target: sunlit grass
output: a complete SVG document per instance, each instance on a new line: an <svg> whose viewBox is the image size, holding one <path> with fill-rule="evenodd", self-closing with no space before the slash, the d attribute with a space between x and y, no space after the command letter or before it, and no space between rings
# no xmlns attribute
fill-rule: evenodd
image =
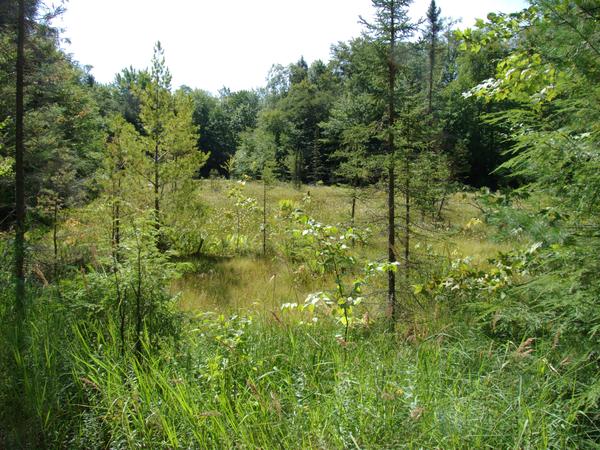
<svg viewBox="0 0 600 450"><path fill-rule="evenodd" d="M331 288L331 280L304 276L301 268L289 262L272 250L273 241L282 235L269 236L271 249L266 258L261 256L260 223L261 216L257 214L251 223L246 224L246 230L251 236L249 252L237 255L233 253L227 257L209 257L194 260L195 270L174 281L172 287L172 293L180 293L178 305L185 311L201 310L235 311L242 309L256 311L269 311L289 302L301 303L309 293ZM443 222L421 222L420 214L414 213L416 222L411 248L417 263L421 255L435 255L443 260L471 257L474 264L483 264L500 251L509 251L510 243L500 243L489 240L487 227L481 222L470 228L468 222L481 217L481 211L475 207L470 194L455 194L449 200L443 212ZM297 189L288 184L268 185L267 198L267 209L271 218L277 215L280 200L291 200L321 223L350 226L351 219L351 193L347 188L324 186L303 186ZM355 215L355 226L360 229L371 229L367 243L356 248L361 261L376 261L386 258L385 193L370 189L357 203ZM228 203L227 191L236 181L211 180L201 182L198 193L209 208L221 208ZM256 198L262 207L263 186L256 182L246 182L243 188L246 195ZM398 237L397 253L401 255L401 236Z"/></svg>
<svg viewBox="0 0 600 450"><path fill-rule="evenodd" d="M206 311L217 310L230 312L245 309L254 311L278 309L281 303L302 302L308 293L324 289L327 280L303 277L301 273L293 271L292 267L272 258L242 256L226 258L196 259L195 264L198 270L187 274L174 281L171 288L173 293L180 293L178 305L185 311Z"/></svg>
<svg viewBox="0 0 600 450"><path fill-rule="evenodd" d="M277 215L279 200L290 199L321 223L350 226L349 191L337 187L305 186L299 190L281 183L269 189L270 238L268 255L262 256L259 214L243 225L249 243L238 255L230 246L224 254L213 252L176 258L185 268L183 275L171 283L170 292L178 295L177 308L185 312L180 335L136 357L133 351L121 355L117 318L98 319L96 305L86 304L85 272L78 273L77 311L49 287L42 288L31 309L32 321L25 359L19 353L3 355L4 389L0 389L0 400L4 405L19 399L29 420L19 426L33 430L27 434L33 448L369 448L593 448L592 438L581 432L576 405L572 401L578 365L556 361L550 341L537 343L527 352L519 352L521 343L486 334L481 325L470 324L471 316L441 301L416 302L411 295L413 279L423 283L435 270L443 271L449 260L470 256L477 265L521 242L496 241L469 195L452 195L440 222L416 214L411 249L414 261L409 281L399 275L400 320L391 334L384 316L386 279L380 276L365 292L366 299L346 341L343 337L343 325L325 310L307 311L281 309L283 303L302 303L308 293L332 288L331 275L314 276L301 263L287 260L276 245L284 236L282 220ZM93 248L92 265L109 255L106 211L88 207L73 211L69 222L61 225L60 238L75 256L77 249ZM355 226L372 229L365 244L356 244L355 253L360 263L386 258L385 196L375 190L358 202ZM210 226L218 239L232 230L225 214L209 225L206 219L228 208L230 181L200 181L197 193L208 210L185 213L195 228ZM246 183L244 192L260 201L263 187L258 183ZM5 406L2 419L9 424L15 420ZM41 242L48 256L48 242Z"/></svg>

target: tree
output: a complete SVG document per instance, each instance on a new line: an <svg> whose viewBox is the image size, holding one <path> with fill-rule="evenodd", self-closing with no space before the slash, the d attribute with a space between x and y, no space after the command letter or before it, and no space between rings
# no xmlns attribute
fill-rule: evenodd
<svg viewBox="0 0 600 450"><path fill-rule="evenodd" d="M581 418L597 413L600 397L597 364L600 282L597 275L600 268L600 132L600 36L598 29L600 14L597 1L533 0L528 8L516 14L489 14L487 22L479 21L474 30L465 30L461 35L463 49L476 56L502 42L509 51L495 62L494 75L468 91L467 95L495 105L497 111L487 119L510 130L513 145L507 153L508 160L500 167L520 182L519 194L543 199L533 211L518 211L528 219L522 220L524 231L534 241L531 262L527 267L527 282L511 290L490 309L497 328L533 338L547 339L554 335L553 349L581 362L580 366L582 383L574 388L566 388L576 401Z"/></svg>
<svg viewBox="0 0 600 450"><path fill-rule="evenodd" d="M490 123L485 120L486 116L502 110L509 106L509 101L492 103L476 97L462 95L474 86L495 75L495 62L506 57L509 47L508 43L498 39L481 48L477 53L460 51L459 44L453 35L448 35L448 50L444 71L445 86L440 86L438 94L439 105L436 110L440 129L440 150L451 159L453 177L472 186L479 187L485 186L495 189L509 183L506 176L495 169L506 159L505 152L511 147L510 128L501 122Z"/></svg>
<svg viewBox="0 0 600 450"><path fill-rule="evenodd" d="M438 35L442 27L441 18L440 20L441 10L437 6L435 0L431 0L426 16L427 18L427 27L425 35L427 41L429 62L428 85L428 108L427 110L430 115L433 111L433 106L434 76L436 61L437 46L438 40Z"/></svg>
<svg viewBox="0 0 600 450"><path fill-rule="evenodd" d="M85 72L59 49L57 31L49 26L45 18L36 11L34 2L26 1L26 44L24 48L25 69L23 75L23 121L24 133L23 152L24 196L26 207L33 212L41 192L52 188L52 177L56 168L70 165L75 171L76 180L73 186L81 195L94 195L93 186L87 182L99 165L103 138L102 119L99 115L93 92L95 87L87 85ZM16 89L15 63L17 52L12 49L17 33L11 27L4 27L0 32L0 123L14 122L16 115ZM0 215L3 228L15 224L16 180L5 177L0 182ZM7 149L16 146L16 127L5 127L2 137ZM17 2L8 2L13 12L11 19L16 18ZM27 219L31 225L40 218L34 214L27 214Z"/></svg>
<svg viewBox="0 0 600 450"><path fill-rule="evenodd" d="M111 133L108 138L105 156L105 164L103 172L106 192L111 212L110 240L112 263L112 271L114 278L116 309L119 319L119 328L121 343L121 352L124 353L126 344L127 297L121 275L120 266L123 260L122 243L122 236L126 183L127 179L126 170L130 159L129 155L139 153L140 140L135 128L121 116L113 116L109 123Z"/></svg>
<svg viewBox="0 0 600 450"><path fill-rule="evenodd" d="M320 124L323 131L324 140L337 149L330 155L334 163L336 179L350 186L351 211L350 218L351 227L355 224L356 203L360 196L361 188L376 180L377 161L373 154L373 146L377 139L377 125L374 118L369 117L373 112L372 100L368 94L348 92L337 100L331 110L329 120Z"/></svg>
<svg viewBox="0 0 600 450"><path fill-rule="evenodd" d="M384 119L387 151L387 197L388 237L387 241L388 253L388 262L394 265L397 261L395 246L396 228L395 220L396 146L395 139L396 118L397 76L399 63L398 44L412 34L415 26L410 22L408 15L408 8L411 2L410 0L372 0L372 5L376 10L374 23L370 23L361 18L361 21L374 38L382 44L381 60L387 80L387 91L385 95L387 106L387 115ZM395 271L391 270L388 273L388 305L392 326L397 318L396 286ZM406 203L408 209L410 199ZM410 177L406 177L407 182Z"/></svg>
<svg viewBox="0 0 600 450"><path fill-rule="evenodd" d="M274 135L263 127L259 127L252 131L248 131L242 134L241 139L241 144L235 156L235 167L238 175L244 175L260 179L263 185L262 214L262 222L261 226L262 240L262 248L263 256L266 256L267 248L268 225L267 220L267 186L272 183L275 177L274 171L276 163L276 145Z"/></svg>
<svg viewBox="0 0 600 450"><path fill-rule="evenodd" d="M135 93L147 88L150 80L150 74L145 70L138 71L132 67L122 69L121 73L117 74L112 85L115 93L117 109L129 123L133 124L138 132L143 133L143 126L140 119L140 97Z"/></svg>
<svg viewBox="0 0 600 450"><path fill-rule="evenodd" d="M141 99L140 118L146 134L143 138L145 149L144 154L138 154L135 164L138 174L152 189L154 220L159 246L165 246L164 237L160 232L164 221L162 207L162 202L165 196L169 197L169 207L174 208L181 206L190 192L193 177L205 161L206 155L197 150L196 145L198 137L196 128L193 124L193 101L184 91L178 91L173 95L170 90L171 76L165 64L164 53L159 41L155 46L151 70L151 79L146 88L139 93Z"/></svg>
<svg viewBox="0 0 600 450"><path fill-rule="evenodd" d="M245 90L233 92L225 88L220 91L219 97L215 97L209 93L199 90L189 91L194 103L193 121L200 133L197 147L205 151L210 152L208 160L201 170L200 174L205 177L215 170L224 174L222 169L227 160L233 156L241 142L241 138L244 132L257 126L257 119L262 100L258 92Z"/></svg>

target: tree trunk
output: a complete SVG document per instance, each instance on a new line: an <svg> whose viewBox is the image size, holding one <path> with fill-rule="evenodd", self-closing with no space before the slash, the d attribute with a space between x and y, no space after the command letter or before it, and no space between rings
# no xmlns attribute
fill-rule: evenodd
<svg viewBox="0 0 600 450"><path fill-rule="evenodd" d="M53 276L56 281L58 273L58 242L57 238L58 226L58 210L59 206L58 202L58 198L55 198L54 204L53 217L53 258L54 256L53 263Z"/></svg>
<svg viewBox="0 0 600 450"><path fill-rule="evenodd" d="M351 216L351 226L354 227L355 221L355 215L357 195L356 194L356 188L354 188L353 191L352 197Z"/></svg>
<svg viewBox="0 0 600 450"><path fill-rule="evenodd" d="M115 183L114 178L113 182L112 227L112 235L111 243L112 247L113 265L112 269L115 282L115 291L117 303L117 309L120 320L119 330L121 345L121 355L125 355L126 344L125 340L126 320L126 312L124 302L124 296L121 288L121 284L119 276L119 264L121 260L120 245L120 209L121 187L121 180L119 177ZM118 177L117 173L119 169L118 164L112 175Z"/></svg>
<svg viewBox="0 0 600 450"><path fill-rule="evenodd" d="M135 350L138 357L141 355L142 347L142 325L143 319L142 296L142 267L141 248L141 244L138 240L137 259L137 289L135 293L136 297L136 333Z"/></svg>
<svg viewBox="0 0 600 450"><path fill-rule="evenodd" d="M25 0L19 0L18 7L18 27L16 73L16 104L15 145L15 198L16 222L15 245L15 267L16 289L15 293L16 309L18 316L17 320L21 320L25 310L25 226L26 208L25 204L24 167L24 73L25 59L24 50L25 38Z"/></svg>
<svg viewBox="0 0 600 450"><path fill-rule="evenodd" d="M432 31L432 37L430 42L429 57L429 74L428 85L429 83L428 90L428 114L432 114L433 110L432 104L433 94L433 83L435 63L435 55L436 35Z"/></svg>
<svg viewBox="0 0 600 450"><path fill-rule="evenodd" d="M391 12L392 10L390 33L390 49L388 57L388 135L388 152L389 156L388 179L388 243L388 263L395 263L397 260L395 252L395 147L394 138L395 110L395 82L396 78L395 45L396 34L395 25L394 9L392 4ZM390 327L393 331L397 317L396 282L394 270L388 270L388 305L391 323Z"/></svg>
<svg viewBox="0 0 600 450"><path fill-rule="evenodd" d="M157 234L157 239L159 239L160 227L160 210L159 187L160 180L159 175L159 147L156 143L154 153L154 181L153 185L154 189L154 207L155 223L155 227Z"/></svg>
<svg viewBox="0 0 600 450"><path fill-rule="evenodd" d="M406 179L405 188L405 229L404 252L404 266L406 285L408 287L410 264L410 207L411 195L410 188L411 190L410 179L411 174L410 171L410 162L407 154L405 165L405 175Z"/></svg>
<svg viewBox="0 0 600 450"><path fill-rule="evenodd" d="M267 227L266 221L267 213L266 208L267 186L266 181L263 174L263 213L262 236L262 243L263 257L267 256L266 255L266 247L267 231L266 227Z"/></svg>

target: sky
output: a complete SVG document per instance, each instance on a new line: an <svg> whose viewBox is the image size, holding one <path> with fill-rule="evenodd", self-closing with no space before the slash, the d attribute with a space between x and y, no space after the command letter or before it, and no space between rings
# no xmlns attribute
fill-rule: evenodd
<svg viewBox="0 0 600 450"><path fill-rule="evenodd" d="M269 69L274 64L288 65L303 56L309 64L316 59L328 61L331 45L361 35L362 27L358 22L360 15L368 19L373 13L371 0L96 0L68 0L65 12L55 24L64 30L62 36L71 41L62 45L80 64L92 66L92 73L98 82L107 83L112 81L116 73L129 66L140 69L149 67L155 42L160 40L165 51L166 62L173 76L173 87L185 85L215 93L224 86L234 91L264 86ZM491 11L514 12L525 6L525 0L436 0L445 17L462 18L461 27L472 25L476 18L483 18ZM414 0L410 13L414 18L423 17L430 0Z"/></svg>

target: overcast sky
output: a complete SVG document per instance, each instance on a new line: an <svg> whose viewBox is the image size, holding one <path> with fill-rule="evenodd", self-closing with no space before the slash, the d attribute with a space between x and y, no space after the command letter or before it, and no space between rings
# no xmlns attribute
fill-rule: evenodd
<svg viewBox="0 0 600 450"><path fill-rule="evenodd" d="M330 45L360 35L359 15L368 18L372 13L371 0L95 0L68 0L66 12L57 24L64 29L63 36L72 42L63 46L81 63L93 66L92 73L99 82L109 82L124 68L130 66L140 69L149 66L154 43L159 39L164 46L167 63L173 76L173 86L186 85L215 93L224 86L233 90L248 89L263 86L270 67L274 63L286 64L297 61L302 55L309 63L316 59L329 60ZM437 0L443 15L462 19L463 26L471 26L478 17L484 18L490 11L514 12L525 6L525 0ZM410 13L415 17L423 16L430 0L415 0Z"/></svg>

